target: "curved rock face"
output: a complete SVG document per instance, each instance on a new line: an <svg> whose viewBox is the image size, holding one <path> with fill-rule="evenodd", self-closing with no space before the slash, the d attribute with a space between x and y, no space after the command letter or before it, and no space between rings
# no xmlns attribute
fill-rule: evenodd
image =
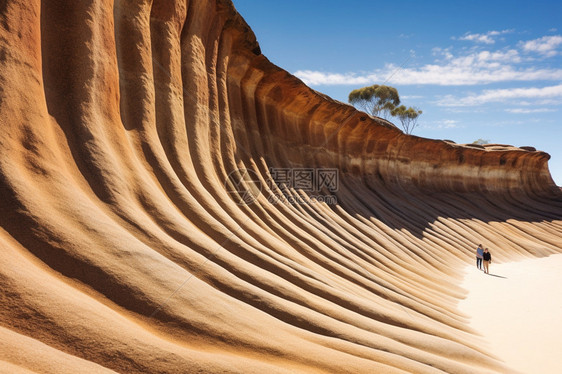
<svg viewBox="0 0 562 374"><path fill-rule="evenodd" d="M471 332L455 304L467 293L458 287L463 266L472 262L475 245L483 241L499 260L561 253L562 197L547 169L547 153L500 146L477 148L405 135L396 128L319 94L263 57L253 34L228 0L83 0L12 0L0 3L0 370L15 373L107 372L134 373L438 373L508 372L507 368L480 348L482 341Z"/></svg>

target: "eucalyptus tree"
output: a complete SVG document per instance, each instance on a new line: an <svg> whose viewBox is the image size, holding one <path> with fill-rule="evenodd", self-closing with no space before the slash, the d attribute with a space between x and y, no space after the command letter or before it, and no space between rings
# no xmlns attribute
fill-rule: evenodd
<svg viewBox="0 0 562 374"><path fill-rule="evenodd" d="M422 110L414 107L407 107L403 105L398 106L400 107L396 107L391 111L391 115L397 117L400 121L403 129L406 134L411 134L414 128L418 125L417 121L419 116L422 114Z"/></svg>
<svg viewBox="0 0 562 374"><path fill-rule="evenodd" d="M373 85L353 90L349 95L348 100L351 104L364 110L371 115L385 118L400 104L400 100L398 92L396 88L384 85L378 85Z"/></svg>

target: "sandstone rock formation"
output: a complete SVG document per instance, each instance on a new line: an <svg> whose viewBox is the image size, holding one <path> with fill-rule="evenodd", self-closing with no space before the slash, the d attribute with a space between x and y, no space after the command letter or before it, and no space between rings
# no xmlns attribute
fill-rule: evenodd
<svg viewBox="0 0 562 374"><path fill-rule="evenodd" d="M463 265L472 262L474 243L486 242L500 261L562 252L562 195L549 176L546 153L503 146L471 147L406 135L397 129L315 92L263 56L253 34L229 0L7 0L0 3L0 371L12 373L299 373L439 373L508 372L501 362L481 349L481 339L472 332L455 306L467 292L459 287ZM271 183L271 173L286 168L339 171L338 190L309 191ZM262 189L243 205L246 189L252 192ZM277 195L300 200L273 201ZM332 195L338 200L327 203L321 197Z"/></svg>

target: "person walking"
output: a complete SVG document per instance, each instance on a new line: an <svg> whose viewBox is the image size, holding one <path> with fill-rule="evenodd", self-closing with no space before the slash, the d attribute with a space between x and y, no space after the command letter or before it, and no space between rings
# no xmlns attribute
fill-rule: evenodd
<svg viewBox="0 0 562 374"><path fill-rule="evenodd" d="M487 274L489 274L489 265L492 261L491 254L488 250L488 248L485 248L483 254L483 262L484 272Z"/></svg>
<svg viewBox="0 0 562 374"><path fill-rule="evenodd" d="M482 244L479 244L476 250L476 265L479 270L482 270L482 263L484 250L483 249Z"/></svg>

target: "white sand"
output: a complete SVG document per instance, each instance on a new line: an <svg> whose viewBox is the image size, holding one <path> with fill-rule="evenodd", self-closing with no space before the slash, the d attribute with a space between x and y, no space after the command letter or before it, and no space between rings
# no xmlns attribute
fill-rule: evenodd
<svg viewBox="0 0 562 374"><path fill-rule="evenodd" d="M459 304L459 308L471 317L471 326L483 335L489 346L490 352L502 359L509 366L523 373L562 373L562 253L545 258L524 260L519 262L491 265L489 276L477 270L475 264L470 267L462 286L470 291L468 297Z"/></svg>

